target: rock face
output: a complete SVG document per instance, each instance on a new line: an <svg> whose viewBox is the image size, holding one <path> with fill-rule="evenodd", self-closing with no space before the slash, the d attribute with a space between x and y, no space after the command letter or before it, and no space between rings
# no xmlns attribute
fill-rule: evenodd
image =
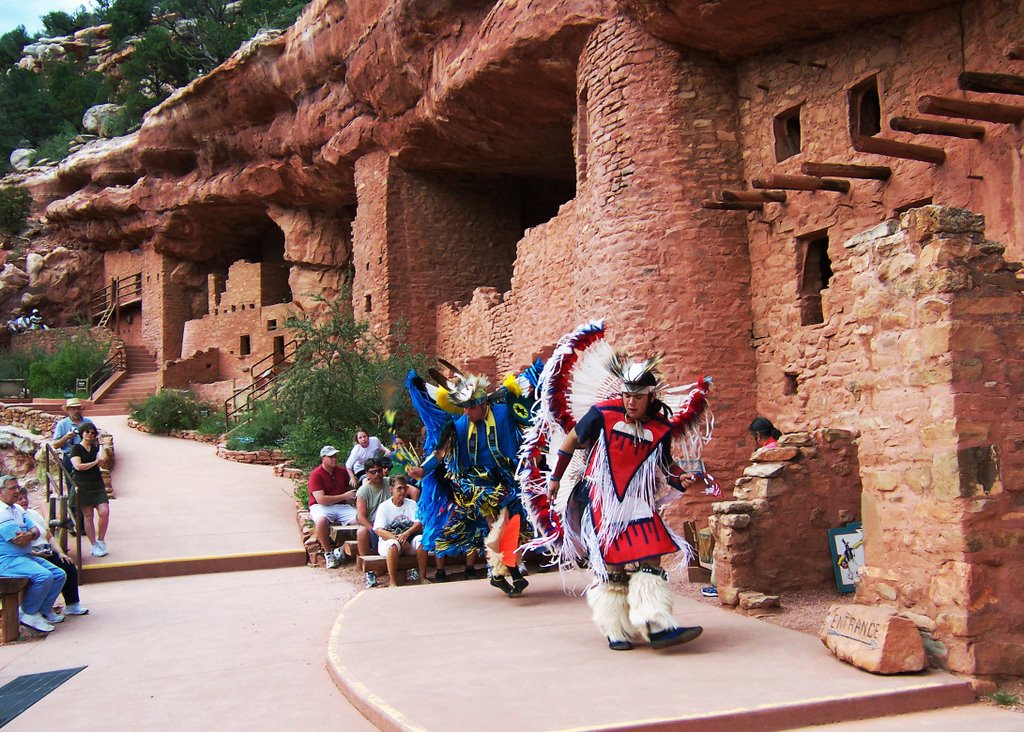
<svg viewBox="0 0 1024 732"><path fill-rule="evenodd" d="M113 104L100 104L89 108L83 115L82 124L87 133L104 137L111 137L110 124L114 117L123 108L119 105Z"/></svg>
<svg viewBox="0 0 1024 732"><path fill-rule="evenodd" d="M895 608L849 605L832 605L826 617L820 635L825 646L840 659L872 673L890 674L922 671L926 667L927 659L923 641L913 621L898 615Z"/></svg>

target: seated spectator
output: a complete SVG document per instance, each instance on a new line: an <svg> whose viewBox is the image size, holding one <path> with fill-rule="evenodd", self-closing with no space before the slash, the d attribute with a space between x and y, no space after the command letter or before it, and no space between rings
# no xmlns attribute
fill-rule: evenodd
<svg viewBox="0 0 1024 732"><path fill-rule="evenodd" d="M749 429L754 439L758 449L765 448L772 448L777 447L777 441L782 433L774 425L770 420L761 416L757 416L750 424Z"/></svg>
<svg viewBox="0 0 1024 732"><path fill-rule="evenodd" d="M4 474L0 479L0 574L12 577L24 577L29 580L19 612L20 623L41 632L51 632L54 628L54 624L63 621L63 616L55 614L52 607L64 584L66 576L63 570L31 554L31 543L40 537L38 529L34 527L17 501L19 486L17 478Z"/></svg>
<svg viewBox="0 0 1024 732"><path fill-rule="evenodd" d="M374 530L373 525L378 507L388 499L389 495L388 486L384 479L384 468L383 461L377 458L369 458L365 464L365 476L356 494L356 501L357 521L360 527L357 533L357 538L360 555L369 555L374 553L377 545L377 536Z"/></svg>
<svg viewBox="0 0 1024 732"><path fill-rule="evenodd" d="M389 480L391 499L383 503L378 507L374 521L374 530L379 538L378 552L386 558L388 572L391 587L398 586L398 557L402 554L409 555L416 554L419 572L414 578L423 584L430 584L425 578L427 558L427 552L421 548L421 540L422 524L416 519L417 505L415 501L406 497L407 489L406 479L401 476L392 476Z"/></svg>
<svg viewBox="0 0 1024 732"><path fill-rule="evenodd" d="M355 435L355 442L346 461L345 466L353 473L355 480L362 480L367 460L383 456L390 456L391 452L384 448L377 436L370 436L364 428L357 428Z"/></svg>
<svg viewBox="0 0 1024 732"><path fill-rule="evenodd" d="M67 577L61 593L65 602L63 616L88 614L89 610L80 604L78 573L74 560L64 553L50 531L46 520L36 511L30 508L27 488L20 487L18 491L17 503L25 510L25 514L40 533L39 538L35 539L30 546L32 555L41 558L64 571Z"/></svg>
<svg viewBox="0 0 1024 732"><path fill-rule="evenodd" d="M314 523L315 534L324 554L327 568L332 569L338 566L341 560L340 555L332 551L329 535L329 527L332 522L345 525L356 523L356 492L348 470L338 466L338 450L332 446L326 445L320 450L321 464L310 473L308 481L309 507L310 517Z"/></svg>

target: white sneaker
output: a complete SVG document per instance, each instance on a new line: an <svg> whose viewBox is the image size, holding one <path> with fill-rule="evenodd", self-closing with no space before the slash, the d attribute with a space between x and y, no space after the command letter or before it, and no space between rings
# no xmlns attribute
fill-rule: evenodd
<svg viewBox="0 0 1024 732"><path fill-rule="evenodd" d="M79 603L71 603L73 604L66 605L63 612L64 616L75 616L84 615L89 613L89 609L83 606Z"/></svg>
<svg viewBox="0 0 1024 732"><path fill-rule="evenodd" d="M20 623L41 632L50 632L54 630L54 626L49 623L38 613L31 614L25 613L19 610L19 619Z"/></svg>
<svg viewBox="0 0 1024 732"><path fill-rule="evenodd" d="M102 557L107 556L109 552L107 550L103 542L97 540L93 545L91 549L91 555L95 557Z"/></svg>
<svg viewBox="0 0 1024 732"><path fill-rule="evenodd" d="M45 619L48 623L54 624L60 623L64 621L63 615L57 614L52 609L43 613L42 614Z"/></svg>
<svg viewBox="0 0 1024 732"><path fill-rule="evenodd" d="M327 569L334 569L339 566L339 562L336 556L333 551L329 551L324 554Z"/></svg>

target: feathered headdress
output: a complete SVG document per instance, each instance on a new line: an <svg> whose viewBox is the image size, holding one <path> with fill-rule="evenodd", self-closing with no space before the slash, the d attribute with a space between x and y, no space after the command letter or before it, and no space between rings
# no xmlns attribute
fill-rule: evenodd
<svg viewBox="0 0 1024 732"><path fill-rule="evenodd" d="M662 357L660 353L644 361L633 361L624 353L616 351L608 361L606 367L610 373L622 382L621 392L652 394L664 388L665 383L659 368Z"/></svg>
<svg viewBox="0 0 1024 732"><path fill-rule="evenodd" d="M435 384L426 384L428 393L438 406L450 413L459 414L463 408L468 408L481 404L487 400L489 381L484 375L464 374L450 363L442 359L438 359L439 363L448 373L442 373L438 368L431 368L427 370Z"/></svg>

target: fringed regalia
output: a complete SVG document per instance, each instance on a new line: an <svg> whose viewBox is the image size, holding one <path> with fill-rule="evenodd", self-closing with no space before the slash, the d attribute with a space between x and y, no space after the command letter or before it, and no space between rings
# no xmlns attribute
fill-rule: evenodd
<svg viewBox="0 0 1024 732"><path fill-rule="evenodd" d="M622 380L608 369L617 356L605 339L603 322L589 322L561 339L542 373L539 386L540 398L533 427L528 432L521 451L520 485L537 538L523 548L545 550L556 556L562 569L574 568L584 559L599 579L607 579L607 565L632 564L682 550L688 558L693 549L667 526L655 510L655 498L664 488L674 452L689 473L702 471L700 459L701 448L709 441L713 423L706 398L711 381L708 377L688 386L664 390L660 397L672 410L671 416L654 415L639 423L627 422L621 398ZM578 451L563 476L558 506L552 506L547 493L547 466L555 466L557 447L581 422L590 434L578 435L589 449ZM707 493L718 492L712 477L704 475Z"/></svg>
<svg viewBox="0 0 1024 732"><path fill-rule="evenodd" d="M454 415L453 403L447 390L428 383L411 371L406 382L414 406L426 426L424 473L419 504L420 519L423 524L422 548L443 556L484 550L489 528L507 508L507 517L519 526L516 544L532 537L516 479L516 461L524 427L529 424L533 390L540 368L539 363L518 378L506 380L499 390L486 397L489 407L485 419L478 423L471 422L466 415Z"/></svg>

